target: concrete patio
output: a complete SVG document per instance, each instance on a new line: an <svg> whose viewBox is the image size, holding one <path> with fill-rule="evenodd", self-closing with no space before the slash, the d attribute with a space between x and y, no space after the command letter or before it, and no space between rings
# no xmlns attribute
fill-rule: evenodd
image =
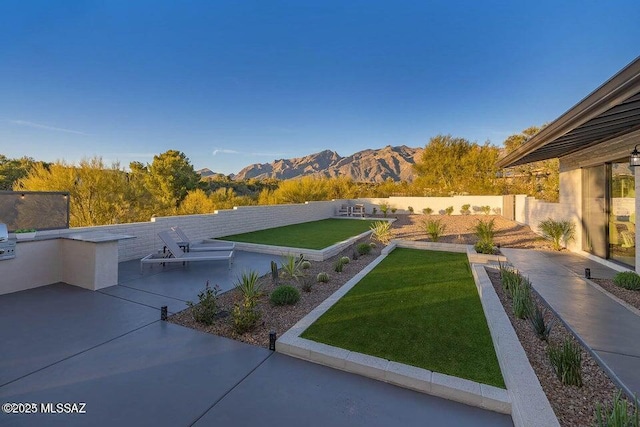
<svg viewBox="0 0 640 427"><path fill-rule="evenodd" d="M188 300L194 301L207 280L225 290L230 289L237 274L250 267L266 274L273 256L238 252L232 272L224 265L213 263L193 263L187 266L155 267L141 272L136 261L121 263L118 285L98 291L91 291L64 284L56 284L0 296L0 332L4 339L0 352L0 400L4 403L86 402L86 414L0 414L0 425L124 425L190 426L195 425L280 425L342 426L401 425L501 426L513 425L510 417L400 388L384 383L295 359L260 348L160 321L159 307L167 304L170 312L182 311Z"/></svg>

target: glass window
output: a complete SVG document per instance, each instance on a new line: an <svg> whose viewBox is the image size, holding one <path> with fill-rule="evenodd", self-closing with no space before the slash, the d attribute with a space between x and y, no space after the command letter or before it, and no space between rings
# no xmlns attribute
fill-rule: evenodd
<svg viewBox="0 0 640 427"><path fill-rule="evenodd" d="M635 204L635 179L634 174L628 162L612 163L611 167L610 190L609 237L609 255L610 259L623 263L630 266L635 266L635 223L636 219Z"/></svg>

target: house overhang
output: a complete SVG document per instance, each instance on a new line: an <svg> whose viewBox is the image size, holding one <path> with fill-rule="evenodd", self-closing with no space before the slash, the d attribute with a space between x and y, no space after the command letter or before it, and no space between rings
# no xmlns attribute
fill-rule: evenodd
<svg viewBox="0 0 640 427"><path fill-rule="evenodd" d="M549 125L544 128L521 146L498 161L498 167L509 167L554 158L558 158L640 129L640 56L618 73Z"/></svg>

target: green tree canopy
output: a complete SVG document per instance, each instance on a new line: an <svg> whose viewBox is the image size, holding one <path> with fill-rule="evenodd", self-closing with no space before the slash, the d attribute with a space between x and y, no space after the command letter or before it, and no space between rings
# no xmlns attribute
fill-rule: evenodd
<svg viewBox="0 0 640 427"><path fill-rule="evenodd" d="M456 194L496 194L501 191L496 179L497 175L496 163L500 149L487 143L480 145L470 142L463 138L457 138L450 135L439 135L430 139L424 150L420 161L413 166L417 176L414 183L417 193L432 196L444 196Z"/></svg>
<svg viewBox="0 0 640 427"><path fill-rule="evenodd" d="M153 162L146 167L145 185L147 189L156 201L161 212L157 214L173 213L183 199L185 198L189 191L200 187L200 175L197 174L186 155L179 151L173 150L169 150L164 153L154 156ZM145 169L140 169L141 173Z"/></svg>
<svg viewBox="0 0 640 427"><path fill-rule="evenodd" d="M32 167L36 163L34 159L26 156L18 159L10 159L4 155L0 154L0 190L11 191L16 182L27 175Z"/></svg>
<svg viewBox="0 0 640 427"><path fill-rule="evenodd" d="M507 191L513 194L520 193L535 197L539 199L554 202L558 201L559 195L559 159L550 159L517 166L511 168L507 168L505 175L505 183L507 186ZM520 147L544 127L532 126L517 134L510 135L504 142L505 150L506 154L510 153Z"/></svg>

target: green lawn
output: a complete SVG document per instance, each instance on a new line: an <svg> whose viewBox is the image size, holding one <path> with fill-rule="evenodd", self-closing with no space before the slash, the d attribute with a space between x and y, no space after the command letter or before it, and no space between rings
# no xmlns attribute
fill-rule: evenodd
<svg viewBox="0 0 640 427"><path fill-rule="evenodd" d="M323 249L369 230L373 221L365 220L326 219L323 220L291 225L252 232L222 237L218 239L241 242L309 249Z"/></svg>
<svg viewBox="0 0 640 427"><path fill-rule="evenodd" d="M405 249L396 249L382 262L302 334L303 338L471 380L504 388L504 383L481 304L465 254Z"/></svg>

